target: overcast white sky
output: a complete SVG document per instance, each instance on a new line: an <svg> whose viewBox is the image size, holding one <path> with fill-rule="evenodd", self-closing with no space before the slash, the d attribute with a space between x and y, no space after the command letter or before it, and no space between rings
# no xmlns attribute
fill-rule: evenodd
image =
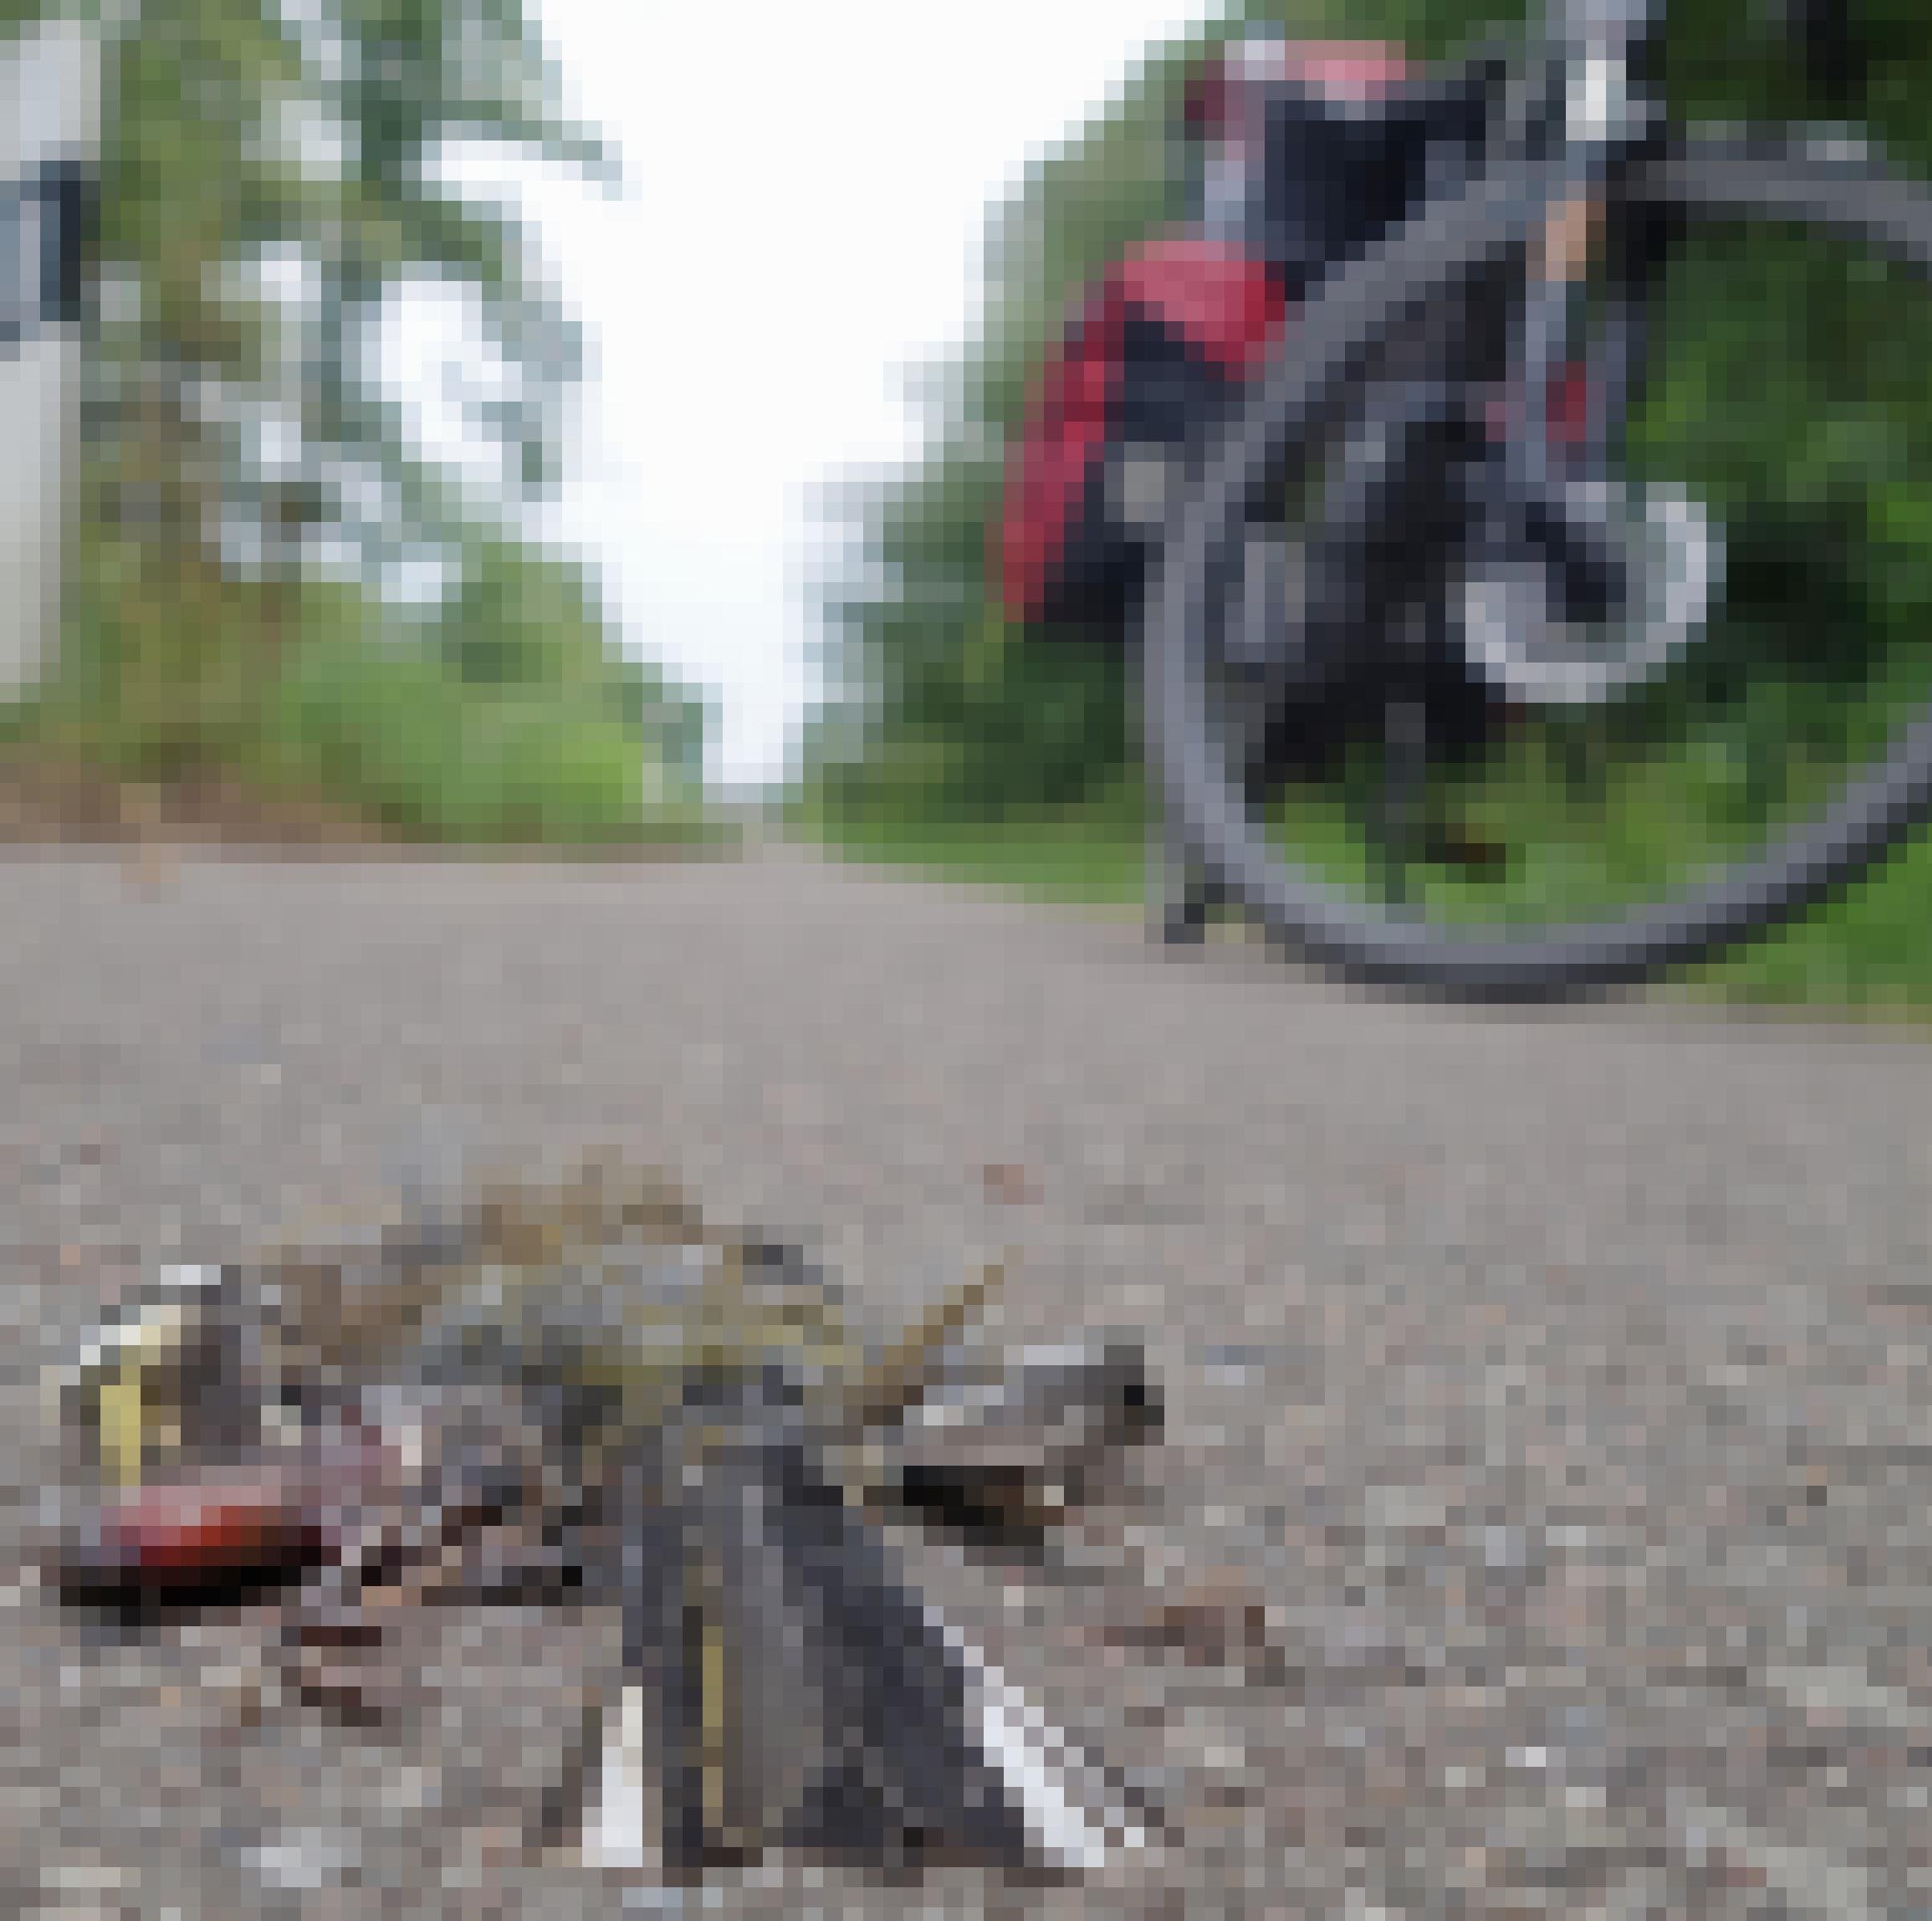
<svg viewBox="0 0 1932 1921"><path fill-rule="evenodd" d="M621 145L628 181L621 202L546 180L527 189L525 203L554 279L587 328L593 357L575 473L557 523L594 553L630 644L715 690L722 711L711 773L735 785L776 777L809 698L807 585L825 570L810 511L813 483L905 458L915 427L903 400L905 368L963 339L970 327L983 212L1037 151L1066 134L1119 86L1141 50L1219 9L1179 0L978 0L968 10L907 0L744 0L726 10L656 0L539 0L538 10L570 92L569 105Z"/></svg>

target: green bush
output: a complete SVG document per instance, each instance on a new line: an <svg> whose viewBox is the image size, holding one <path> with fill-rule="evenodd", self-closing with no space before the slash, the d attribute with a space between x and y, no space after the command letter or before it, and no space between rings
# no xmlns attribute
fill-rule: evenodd
<svg viewBox="0 0 1932 1921"><path fill-rule="evenodd" d="M296 781L315 781L365 806L396 830L452 841L592 843L690 830L699 819L696 801L642 749L638 733L595 695L570 687L492 690L467 683L435 654L406 644L323 639L305 644L285 673L267 734L275 771Z"/></svg>

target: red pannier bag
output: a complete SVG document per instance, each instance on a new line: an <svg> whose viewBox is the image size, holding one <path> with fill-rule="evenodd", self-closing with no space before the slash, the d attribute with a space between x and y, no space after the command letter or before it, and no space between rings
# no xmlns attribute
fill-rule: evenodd
<svg viewBox="0 0 1932 1921"><path fill-rule="evenodd" d="M1107 270L1079 301L1061 344L1039 376L1009 459L990 561L1009 618L1120 638L1136 609L1152 544L1215 430L1290 326L1295 309L1326 271L1374 241L1427 190L1440 163L1465 166L1486 123L1481 95L1429 88L1400 48L1388 43L1338 43L1258 38L1233 43L1209 63L1188 92L1185 124L1204 157L1196 214L1181 231L1143 243Z"/></svg>

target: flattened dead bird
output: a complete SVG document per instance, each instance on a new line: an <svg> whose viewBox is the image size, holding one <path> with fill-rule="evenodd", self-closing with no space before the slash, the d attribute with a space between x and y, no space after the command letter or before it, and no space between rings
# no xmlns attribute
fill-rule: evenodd
<svg viewBox="0 0 1932 1921"><path fill-rule="evenodd" d="M300 1577L289 1631L312 1688L317 1645L357 1646L373 1633L362 1597L384 1584L433 1592L459 1545L489 1539L501 1572L585 1585L622 1607L627 1686L609 1712L593 1705L547 1824L607 1866L646 1859L651 1781L664 1867L677 1876L782 1844L899 1862L958 1849L1005 1866L1090 1866L1140 1836L1137 1820L1095 1771L1082 1783L1029 1709L907 1586L870 1516L881 1504L935 1507L964 1526L1050 1527L1107 1454L1151 1431L1159 1415L1133 1349L1054 1351L1005 1368L960 1347L997 1276L972 1280L882 1352L868 1352L847 1325L836 1290L793 1251L713 1230L668 1185L594 1163L558 1188L496 1184L466 1208L327 1250L298 1246L221 1270L179 1270L102 1335L57 1384L63 1413L120 1491L60 1545L55 1573L73 1595L141 1604L267 1574Z"/></svg>

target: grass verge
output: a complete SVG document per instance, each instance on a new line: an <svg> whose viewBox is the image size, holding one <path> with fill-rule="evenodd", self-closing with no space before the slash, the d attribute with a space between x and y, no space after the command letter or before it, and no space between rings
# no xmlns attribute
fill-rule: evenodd
<svg viewBox="0 0 1932 1921"><path fill-rule="evenodd" d="M1932 834L1922 834L1840 899L1800 922L1719 963L1685 971L1671 979L1670 989L1702 1000L1745 1005L1810 1009L1915 1026L1932 1024ZM842 859L887 867L918 877L985 886L1027 898L1140 914L1147 895L1143 803L1137 787L1082 809L987 820L840 820L801 802L788 815L788 830Z"/></svg>
<svg viewBox="0 0 1932 1921"><path fill-rule="evenodd" d="M151 839L369 850L379 846L618 858L728 850L738 838L694 780L678 776L653 739L647 698L618 674L502 683L467 679L437 651L353 631L306 638L255 681L227 688L219 703L195 682L75 671L39 699L0 708L0 842L117 842Z"/></svg>

